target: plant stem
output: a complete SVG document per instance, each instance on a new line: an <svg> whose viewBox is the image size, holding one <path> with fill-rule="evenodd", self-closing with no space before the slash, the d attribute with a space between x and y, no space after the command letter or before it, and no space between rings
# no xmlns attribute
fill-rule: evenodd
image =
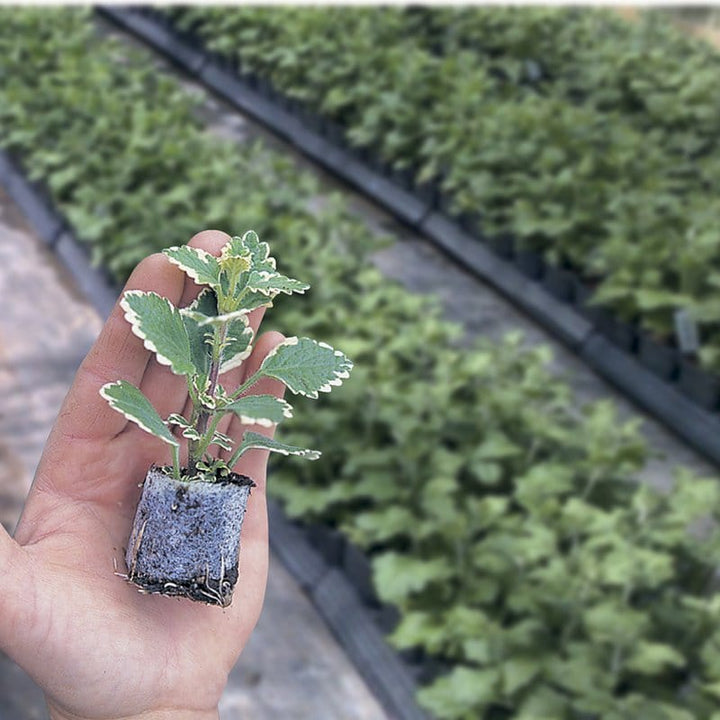
<svg viewBox="0 0 720 720"><path fill-rule="evenodd" d="M244 392L262 377L263 373L259 370L258 370L239 387L236 390L231 396L231 400L235 400Z"/></svg>
<svg viewBox="0 0 720 720"><path fill-rule="evenodd" d="M215 329L213 341L212 354L208 377L207 395L211 400L215 398L218 382L222 351L227 335L227 323L223 323ZM194 426L200 436L206 436L209 421L214 420L216 414L213 410L206 407L201 403ZM188 470L191 475L195 473L197 463L209 445L203 440L197 441L189 446Z"/></svg>
<svg viewBox="0 0 720 720"><path fill-rule="evenodd" d="M179 480L180 478L180 450L179 446L172 446L173 473L174 479Z"/></svg>
<svg viewBox="0 0 720 720"><path fill-rule="evenodd" d="M241 443L239 447L235 450L233 454L227 464L231 471L234 466L238 461L241 455L243 454L244 450Z"/></svg>
<svg viewBox="0 0 720 720"><path fill-rule="evenodd" d="M205 452L211 443L213 437L222 418L225 413L219 412L214 414L206 432L200 441L196 441L197 445L196 451L196 457L200 458Z"/></svg>

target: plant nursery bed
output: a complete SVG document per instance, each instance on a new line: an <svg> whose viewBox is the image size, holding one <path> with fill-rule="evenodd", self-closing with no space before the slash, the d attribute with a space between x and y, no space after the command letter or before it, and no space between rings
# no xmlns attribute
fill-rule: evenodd
<svg viewBox="0 0 720 720"><path fill-rule="evenodd" d="M103 15L163 53L242 112L246 113L294 146L297 150L373 200L447 252L452 258L498 290L582 357L587 357L587 344L597 336L605 337L630 358L640 359L630 378L619 381L617 372L600 360L589 365L715 463L720 463L720 417L714 413L718 401L712 383L701 382L691 366L684 372L659 366L673 361L649 359L645 343L641 355L636 326L621 322L602 307L585 305L587 297L576 290L582 283L570 270L549 267L537 252L518 251L516 241L507 234L485 242L480 227L471 233L447 213L452 209L438 185L420 192L409 180L408 175L378 161L377 153L348 149L336 122L307 122L307 111L255 76L251 81L233 66L205 49L200 38L192 33L180 34L154 10L104 6L98 9ZM688 403L674 403L677 397L689 399L698 406L692 421L685 422L681 414ZM657 401L646 402L653 395Z"/></svg>
<svg viewBox="0 0 720 720"><path fill-rule="evenodd" d="M624 421L612 401L583 402L549 369L551 350L525 344L517 334L492 343L479 337L470 348L455 343L463 328L444 317L438 300L409 292L372 267L373 237L363 223L346 210L309 203L323 193L316 179L270 149L224 143L192 120L196 104L184 103L172 76L157 72L147 55L110 36L87 50L93 30L85 15L66 13L55 18L20 12L8 17L0 37L12 51L1 55L0 66L20 78L17 96L3 95L12 112L29 118L16 142L36 177L46 177L95 256L122 279L140 258L158 248L157 217L163 217L168 235L181 240L207 224L231 228L248 221L283 244L281 263L294 273L309 272L318 292L306 294L298 311L276 307L280 331L319 333L356 359L355 381L344 384L335 399L295 418L288 437L303 446L322 436L329 452L301 469L275 464L271 485L285 512L270 503L271 542L365 674L393 717L422 717L414 698L438 718L562 717L595 720L607 711L624 716L704 716L714 713L719 672L707 579L720 562L717 539L692 536L685 531L700 517L720 518L720 486L714 476L701 477L682 469L672 475L673 493L658 491L642 474L657 469L633 419ZM621 384L635 384L637 371L648 373L644 403L656 403L662 381L599 333L576 308L547 292L548 272L533 280L476 237L478 223L467 214L452 218L432 207L420 224L437 243L531 315L541 313L586 361ZM67 78L67 68L50 69L45 88L74 132L50 134L34 109L36 66L59 45L73 53L74 88L82 95L111 100L99 109L113 138L126 139L125 107L145 109L120 162L110 153L105 159L116 172L83 164L87 154L74 155L75 139L87 131L71 105L50 92ZM300 520L328 521L348 534L321 553L305 542ZM435 658L420 674L425 685L419 690L397 653L413 662ZM15 37L40 37L33 56L15 59ZM298 106L254 78L269 100L295 112ZM98 213L97 196L112 198L116 214ZM46 167L45 136L59 156L56 167ZM375 643L377 624L392 632L391 644ZM362 604L343 567L351 570L369 605ZM689 421L697 406L675 403ZM367 168L388 171L376 156ZM68 186L67 169L76 170L75 186ZM102 189L90 197L84 190L95 183ZM27 133L37 142L21 144Z"/></svg>

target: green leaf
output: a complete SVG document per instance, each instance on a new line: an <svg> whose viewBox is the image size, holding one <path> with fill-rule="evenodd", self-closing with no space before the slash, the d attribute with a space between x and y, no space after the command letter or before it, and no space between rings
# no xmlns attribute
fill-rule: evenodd
<svg viewBox="0 0 720 720"><path fill-rule="evenodd" d="M258 234L251 230L244 233L243 237L233 236L226 246L226 254L240 256L249 254L251 261L251 266L256 270L262 270L270 272L274 271L276 267L275 259L269 253L269 247L268 243L259 241Z"/></svg>
<svg viewBox="0 0 720 720"><path fill-rule="evenodd" d="M269 427L280 422L285 418L292 418L292 407L284 400L271 395L244 396L225 406L222 410L234 412L244 424L256 424Z"/></svg>
<svg viewBox="0 0 720 720"><path fill-rule="evenodd" d="M262 375L276 378L284 383L291 392L317 399L319 391L329 392L333 386L341 385L343 379L347 378L352 368L352 362L341 352L324 343L319 343L311 339L294 337L288 339L276 347L267 355L258 372Z"/></svg>
<svg viewBox="0 0 720 720"><path fill-rule="evenodd" d="M136 291L127 291L120 303L125 312L125 317L131 325L133 333L142 339L145 347L155 353L159 363L169 366L173 373L184 375L193 375L196 371L184 322L179 310L168 300L153 292Z"/></svg>
<svg viewBox="0 0 720 720"><path fill-rule="evenodd" d="M640 640L635 646L632 654L626 664L628 668L642 674L653 675L663 672L668 667L680 668L685 666L685 657L677 650L671 646L666 644L644 641Z"/></svg>
<svg viewBox="0 0 720 720"><path fill-rule="evenodd" d="M185 245L168 248L163 251L172 263L179 267L198 284L209 285L214 288L219 288L220 282L220 265L216 257L204 250Z"/></svg>
<svg viewBox="0 0 720 720"><path fill-rule="evenodd" d="M257 292L263 293L264 295L273 296L279 293L284 293L289 295L293 293L304 293L311 285L286 276L276 272L260 271L251 272L247 282L248 289Z"/></svg>
<svg viewBox="0 0 720 720"><path fill-rule="evenodd" d="M499 672L495 668L479 669L457 666L451 672L420 691L418 697L422 705L439 717L458 718L483 717L482 710L498 698Z"/></svg>
<svg viewBox="0 0 720 720"><path fill-rule="evenodd" d="M121 380L104 385L100 390L101 396L107 400L112 408L121 413L129 420L135 423L142 429L175 447L179 447L179 442L171 433L146 396L137 388L129 382Z"/></svg>
<svg viewBox="0 0 720 720"><path fill-rule="evenodd" d="M183 416L177 413L173 413L168 416L166 422L169 424L173 424L183 428L187 428L191 426L190 422Z"/></svg>
<svg viewBox="0 0 720 720"><path fill-rule="evenodd" d="M443 558L437 558L430 560L401 555L394 552L388 552L376 557L373 561L373 572L374 582L381 600L399 605L406 601L408 597L422 590L432 583L445 583L454 573L454 568Z"/></svg>
<svg viewBox="0 0 720 720"><path fill-rule="evenodd" d="M205 289L191 305L180 310L189 337L194 363L205 379L209 373L213 328L227 322L227 335L223 348L219 373L223 374L239 366L251 353L254 334L247 320L247 313L245 309L225 315L217 316L217 300L213 289Z"/></svg>
<svg viewBox="0 0 720 720"><path fill-rule="evenodd" d="M214 444L223 449L228 451L232 450L234 444L232 438L225 434L219 432L215 432L210 443L210 444Z"/></svg>
<svg viewBox="0 0 720 720"><path fill-rule="evenodd" d="M429 647L442 647L446 634L446 630L444 624L435 614L426 612L408 610L403 613L397 626L393 631L390 640L396 648L409 648L418 646Z"/></svg>
<svg viewBox="0 0 720 720"><path fill-rule="evenodd" d="M318 459L322 453L317 451L288 445L267 437L261 434L250 431L245 431L242 442L238 447L233 458L233 463L246 451L254 448L267 450L285 455L296 455L312 460Z"/></svg>
<svg viewBox="0 0 720 720"><path fill-rule="evenodd" d="M505 661L502 665L503 689L508 696L513 694L526 685L539 673L542 668L542 664L537 660L530 658L517 657Z"/></svg>
<svg viewBox="0 0 720 720"><path fill-rule="evenodd" d="M191 305L180 310L183 321L188 337L193 363L197 374L203 379L199 384L204 387L208 377L211 360L211 345L213 334L212 328L202 322L203 318L213 316L217 313L217 302L213 290L208 288L202 291Z"/></svg>

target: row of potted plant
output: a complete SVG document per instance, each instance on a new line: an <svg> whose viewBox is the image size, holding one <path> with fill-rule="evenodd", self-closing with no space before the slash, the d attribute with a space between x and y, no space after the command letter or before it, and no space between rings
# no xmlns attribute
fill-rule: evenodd
<svg viewBox="0 0 720 720"><path fill-rule="evenodd" d="M720 556L715 524L688 535L688 523L720 515L720 488L715 479L702 480L680 471L670 495L637 484L637 472L648 456L634 426L621 423L606 402L580 409L567 386L548 373L548 350L527 350L518 336L495 345L461 343L462 329L442 317L438 301L413 295L381 276L368 259L377 242L336 195L318 209L319 183L286 159L259 145L239 149L204 132L193 114L194 100L173 80L156 72L149 57L110 39L96 37L87 10L0 10L0 140L40 179L98 259L122 280L141 256L190 236L198 227L254 227L271 242L285 272L308 279L314 289L291 304L279 300L272 319L286 334L319 336L348 353L357 364L352 376L327 403L323 398L289 422L281 439L306 448L322 436L324 457L306 466L277 464L270 484L293 516L339 526L373 558L377 593L402 611L393 639L401 647L420 647L451 669L422 691L421 700L438 718L586 718L643 717L681 719L712 716L720 682L716 603L711 582Z"/></svg>
<svg viewBox="0 0 720 720"><path fill-rule="evenodd" d="M363 9L347 13L294 10L181 8L169 11L175 26L205 43L246 76L263 78L329 135L370 156L375 165L457 217L471 232L495 242L512 234L517 253L538 268L537 253L554 266L569 267L580 273L598 301L632 326L633 345L641 333L645 347L656 341L671 347L669 380L694 369L697 360L707 369L718 370L716 286L708 270L719 255L713 221L720 209L711 190L720 171L715 135L719 120L708 89L719 61L709 49L694 44L656 18L633 26L603 10ZM681 308L698 328L701 342L698 350L678 347L674 314ZM522 78L530 60L546 67L532 83ZM706 404L717 403L717 387Z"/></svg>

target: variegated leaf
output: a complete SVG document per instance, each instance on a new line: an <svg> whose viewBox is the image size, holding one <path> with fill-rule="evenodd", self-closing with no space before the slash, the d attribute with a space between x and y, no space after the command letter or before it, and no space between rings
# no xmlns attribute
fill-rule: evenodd
<svg viewBox="0 0 720 720"><path fill-rule="evenodd" d="M200 433L193 427L188 426L183 429L182 434L186 439L193 441L200 441L201 437Z"/></svg>
<svg viewBox="0 0 720 720"><path fill-rule="evenodd" d="M227 338L222 351L222 358L219 370L219 374L223 374L241 365L244 360L251 354L253 348L252 343L254 337L254 333L251 327L245 324L247 319L243 318L229 324L227 332Z"/></svg>
<svg viewBox="0 0 720 720"><path fill-rule="evenodd" d="M181 415L176 413L171 413L168 417L166 421L169 424L176 425L183 428L187 428L190 427L190 423L185 417Z"/></svg>
<svg viewBox="0 0 720 720"><path fill-rule="evenodd" d="M125 317L131 325L133 333L142 339L145 347L155 353L159 363L170 366L173 373L184 375L192 375L195 371L188 335L180 311L168 300L153 292L134 291L126 291L120 304L125 312Z"/></svg>
<svg viewBox="0 0 720 720"><path fill-rule="evenodd" d="M256 424L269 427L280 422L284 419L292 417L292 407L284 400L271 395L242 396L225 407L224 411L231 411L238 415L241 421L246 424Z"/></svg>
<svg viewBox="0 0 720 720"><path fill-rule="evenodd" d="M182 314L191 318L197 322L200 327L218 327L229 322L236 320L240 320L247 325L247 316L250 311L244 307L243 308L230 312L218 315L210 316L189 308L181 310Z"/></svg>
<svg viewBox="0 0 720 720"><path fill-rule="evenodd" d="M220 281L220 265L216 257L204 250L185 245L168 248L163 251L170 261L179 267L198 284L207 285L218 289Z"/></svg>
<svg viewBox="0 0 720 720"><path fill-rule="evenodd" d="M267 437L261 434L250 431L245 431L241 445L238 448L233 459L234 461L246 451L253 448L263 449L286 455L297 455L312 460L318 459L322 454L317 451L288 445Z"/></svg>
<svg viewBox="0 0 720 720"><path fill-rule="evenodd" d="M259 369L260 374L278 379L284 383L291 392L317 399L319 391L327 392L347 378L352 368L352 362L341 352L324 343L320 343L311 339L294 337L286 340L269 352Z"/></svg>
<svg viewBox="0 0 720 720"><path fill-rule="evenodd" d="M203 388L208 377L211 359L211 346L213 334L212 328L203 322L207 317L215 315L217 311L217 304L215 294L212 289L208 288L201 292L192 304L180 311L188 337L192 358L198 375L200 379L199 386Z"/></svg>
<svg viewBox="0 0 720 720"><path fill-rule="evenodd" d="M257 270L275 271L276 265L276 261L269 253L270 249L268 243L260 241L258 236L254 231L250 230L245 233L242 238L234 237L231 242L236 243L249 253L252 259L252 267Z"/></svg>
<svg viewBox="0 0 720 720"><path fill-rule="evenodd" d="M290 295L295 292L300 293L304 293L311 285L275 272L259 271L251 272L247 282L247 286L250 290L272 296L282 293Z"/></svg>
<svg viewBox="0 0 720 720"><path fill-rule="evenodd" d="M135 423L142 429L175 447L179 446L178 440L173 436L168 428L144 394L137 388L129 382L121 380L104 385L100 391L101 396L107 400L112 408L121 413L129 420Z"/></svg>
<svg viewBox="0 0 720 720"><path fill-rule="evenodd" d="M220 432L216 432L213 436L212 440L210 444L214 444L223 449L228 451L232 450L233 444L233 440L228 436Z"/></svg>

